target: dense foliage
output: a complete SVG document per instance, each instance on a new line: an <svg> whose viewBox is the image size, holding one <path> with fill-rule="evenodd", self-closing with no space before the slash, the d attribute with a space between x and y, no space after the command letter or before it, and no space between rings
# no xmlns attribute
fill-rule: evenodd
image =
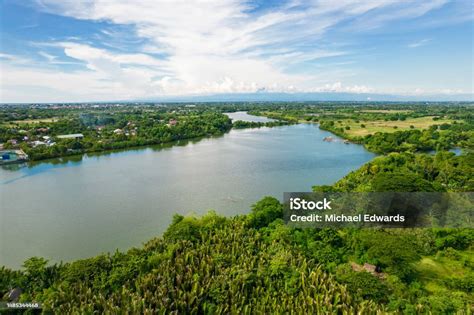
<svg viewBox="0 0 474 315"><path fill-rule="evenodd" d="M284 121L282 120L278 121L262 122L258 122L246 121L238 120L233 122L233 128L239 129L246 128L252 128L269 127L273 127L287 125L292 123L290 122Z"/></svg>
<svg viewBox="0 0 474 315"><path fill-rule="evenodd" d="M281 219L282 205L274 198L266 197L254 205L250 215L231 218L221 217L212 212L200 218L176 216L164 236L150 241L141 248L134 248L125 253L118 252L64 264L47 265L45 259L33 258L26 260L23 271L14 271L4 268L0 269L0 294L5 295L11 287L23 288L22 301L39 301L44 303L44 312L52 311L59 314L72 313L171 313L226 313L243 314L266 313L370 313L394 311L409 313L447 313L464 310L468 312L473 299L472 254L459 259L466 266L464 272L446 280L439 285L448 288L435 295L423 286L416 264L423 255L458 256L468 252L474 239L471 230L368 230L294 229L287 227ZM355 271L351 266L351 261L381 265L384 275L383 279L364 271Z"/></svg>
<svg viewBox="0 0 474 315"><path fill-rule="evenodd" d="M20 147L34 160L88 152L97 152L107 150L165 143L185 139L221 134L228 131L232 126L230 119L224 115L216 113L206 113L198 115L142 114L136 113L113 114L107 125L98 125L105 122L105 117L90 115L86 117L63 118L57 122L48 124L41 128L36 128L22 134L30 139L43 134L46 127L47 132L56 142L52 145L37 145L33 147L26 142L21 142ZM84 139L58 139L53 137L62 134L71 134L80 133L84 134Z"/></svg>
<svg viewBox="0 0 474 315"><path fill-rule="evenodd" d="M142 248L112 255L103 255L58 266L45 267L45 261L37 258L25 262L25 271L20 274L5 269L1 271L0 292L4 293L11 284L23 284L26 291L22 296L23 300L43 301L45 311L51 310L58 314L75 313L168 313L172 312L196 314L201 313L226 313L243 314L296 312L300 313L375 312L384 308L351 294L331 276L322 270L315 260L306 258L303 252L292 246L290 238L280 238L278 232L288 233L282 224L262 230L253 228L246 217L227 219L211 213L200 219L177 216L163 238L150 241ZM254 208L255 212L272 210L267 203L263 209Z"/></svg>
<svg viewBox="0 0 474 315"><path fill-rule="evenodd" d="M466 154L457 156L453 153L445 151L440 151L436 155L405 153L392 153L386 156L378 157L369 162L356 171L352 172L335 184L332 188L338 191L450 191L474 191L474 153L467 152Z"/></svg>

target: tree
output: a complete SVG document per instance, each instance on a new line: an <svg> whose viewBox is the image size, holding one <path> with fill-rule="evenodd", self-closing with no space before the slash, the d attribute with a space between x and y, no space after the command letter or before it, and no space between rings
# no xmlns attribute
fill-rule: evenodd
<svg viewBox="0 0 474 315"><path fill-rule="evenodd" d="M267 196L262 199L252 206L251 214L249 216L249 220L251 225L256 228L260 228L266 226L270 223L279 218L283 218L283 208L281 203L277 199L273 197Z"/></svg>
<svg viewBox="0 0 474 315"><path fill-rule="evenodd" d="M413 192L420 191L429 192L440 191L441 189L440 185L433 184L416 174L410 173L380 173L376 175L372 181L372 185L373 191L378 192L398 191L403 192Z"/></svg>
<svg viewBox="0 0 474 315"><path fill-rule="evenodd" d="M407 241L402 237L398 237L387 235L382 240L373 242L372 246L367 250L367 256L371 262L381 267L383 271L387 271L389 273L397 275L401 279L408 282L414 277L414 270L412 263L420 259L421 257L413 246L408 246Z"/></svg>

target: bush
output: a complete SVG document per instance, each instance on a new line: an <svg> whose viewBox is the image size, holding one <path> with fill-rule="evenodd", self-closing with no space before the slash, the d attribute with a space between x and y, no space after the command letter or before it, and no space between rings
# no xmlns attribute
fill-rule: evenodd
<svg viewBox="0 0 474 315"><path fill-rule="evenodd" d="M344 266L338 270L337 278L341 283L346 284L349 291L350 292L359 296L364 299L368 299L373 300L379 302L386 302L388 297L388 288L385 283L369 273L364 271L360 272L351 271L349 266Z"/></svg>
<svg viewBox="0 0 474 315"><path fill-rule="evenodd" d="M262 199L252 206L252 210L249 215L249 219L250 225L256 228L260 228L266 226L270 223L279 218L283 218L283 208L280 202L276 198L267 196Z"/></svg>
<svg viewBox="0 0 474 315"><path fill-rule="evenodd" d="M409 173L378 173L372 181L372 185L373 191L378 192L398 191L401 192L417 192L415 191L430 192L439 191L442 189L419 176L415 174Z"/></svg>
<svg viewBox="0 0 474 315"><path fill-rule="evenodd" d="M164 234L163 237L166 240L170 240L174 241L181 240L186 240L195 241L199 239L200 234L199 230L200 228L200 224L198 219L193 217L185 217L178 215L173 216L173 221Z"/></svg>

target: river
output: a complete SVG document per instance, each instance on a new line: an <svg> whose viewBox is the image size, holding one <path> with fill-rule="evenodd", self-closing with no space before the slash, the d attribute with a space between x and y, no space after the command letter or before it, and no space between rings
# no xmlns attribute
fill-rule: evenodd
<svg viewBox="0 0 474 315"><path fill-rule="evenodd" d="M224 215L232 215L249 212L250 206L264 196L269 195L282 199L284 191L310 191L312 185L333 183L373 158L374 154L367 152L361 145L345 144L341 141L324 142L322 138L332 135L312 124L299 124L284 127L233 130L222 136L190 141L182 141L174 146L168 145L50 160L22 165L0 167L0 265L18 268L25 259L34 256L44 257L54 262L77 259L137 246L163 232L169 224L174 214L202 214L211 208ZM233 119L264 121L266 119L239 112L228 114Z"/></svg>

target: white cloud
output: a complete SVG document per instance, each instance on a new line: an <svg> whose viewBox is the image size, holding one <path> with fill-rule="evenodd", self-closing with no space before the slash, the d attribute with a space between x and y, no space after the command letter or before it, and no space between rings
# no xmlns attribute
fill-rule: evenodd
<svg viewBox="0 0 474 315"><path fill-rule="evenodd" d="M419 16L444 4L444 0L439 0L428 3L422 1L398 3L391 0L332 1L318 0L304 2L294 1L258 11L250 2L235 0L215 0L201 1L179 0L135 1L85 0L79 1L37 0L39 10L83 20L104 21L114 24L130 26L144 43L137 43L133 53L124 53L117 50L94 47L93 43L86 43L75 40L52 43L57 48L61 48L64 55L84 64L86 69L79 71L68 72L58 69L53 73L39 66L33 66L28 70L16 68L8 59L1 69L9 79L8 86L32 86L55 91L56 95L63 95L75 98L70 100L114 99L148 97L163 95L268 91L324 91L366 93L375 91L365 85L345 85L341 83L345 78L343 66L332 68L331 73L320 71L290 71L289 68L325 58L333 58L351 54L350 50L323 44L322 38L327 31L342 22L355 19L359 28L367 28L358 19L368 14L372 16L370 29L394 19ZM65 62L48 52L40 51L41 55L51 64ZM101 31L102 36L116 37L111 25ZM4 92L6 83L2 83L2 99L14 92ZM117 47L104 41L100 47ZM391 8L393 14L387 14L383 8Z"/></svg>
<svg viewBox="0 0 474 315"><path fill-rule="evenodd" d="M419 47L424 46L433 40L431 39L421 39L421 40L411 43L407 46L410 48L415 48Z"/></svg>
<svg viewBox="0 0 474 315"><path fill-rule="evenodd" d="M374 89L368 86L363 85L359 85L345 86L340 82L336 82L332 84L327 84L321 87L319 87L312 90L315 92L336 92L355 93L371 93L375 91Z"/></svg>

